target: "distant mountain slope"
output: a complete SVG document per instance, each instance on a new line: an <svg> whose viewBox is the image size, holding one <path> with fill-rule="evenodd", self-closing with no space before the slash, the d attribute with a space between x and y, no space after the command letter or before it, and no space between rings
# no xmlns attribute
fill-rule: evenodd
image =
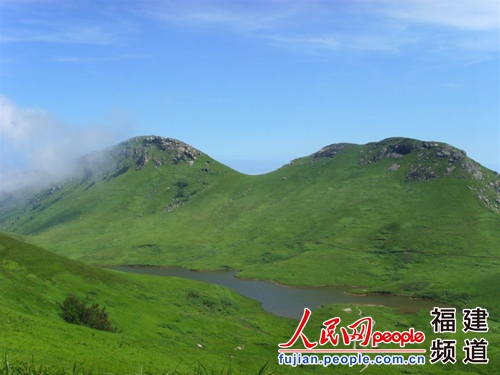
<svg viewBox="0 0 500 375"><path fill-rule="evenodd" d="M500 296L491 286L498 282L500 231L500 180L498 175L468 158L464 152L446 144L401 138L393 138L365 145L343 144L330 145L309 156L300 158L274 172L258 176L243 175L219 163L203 153L179 141L152 136L134 138L106 151L86 164L82 177L45 191L19 205L3 209L0 223L3 229L30 236L30 241L69 257L93 264L152 264L175 265L194 268L233 268L242 270L241 276L276 280L288 284L340 284L361 285L370 290L431 297L462 304L479 302L493 306Z"/></svg>

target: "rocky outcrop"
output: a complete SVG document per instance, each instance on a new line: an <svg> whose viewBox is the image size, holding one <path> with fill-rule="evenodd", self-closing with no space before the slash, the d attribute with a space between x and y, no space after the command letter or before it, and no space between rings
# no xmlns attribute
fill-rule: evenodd
<svg viewBox="0 0 500 375"><path fill-rule="evenodd" d="M468 173L475 179L482 179L482 174L479 165L468 158L464 151L455 148L446 144L434 142L425 142L404 138L390 138L379 142L367 144L361 152L359 160L359 165L365 165L378 162L384 159L408 159L406 174L407 181L426 181L453 174L458 178L463 178L463 173ZM399 169L403 163L401 162L388 167L388 171L394 171Z"/></svg>
<svg viewBox="0 0 500 375"><path fill-rule="evenodd" d="M354 145L347 143L341 143L337 144L333 144L325 147L320 150L312 155L313 159L324 158L333 158L340 153L346 148L348 147L352 147Z"/></svg>
<svg viewBox="0 0 500 375"><path fill-rule="evenodd" d="M448 145L444 144L431 143L423 142L422 146L417 155L417 160L411 164L406 175L407 179L413 181L425 181L445 176L453 175L457 178L465 178L470 177L477 180L482 180L483 177L480 166L467 157L465 152Z"/></svg>
<svg viewBox="0 0 500 375"><path fill-rule="evenodd" d="M142 154L136 162L137 168L135 169L139 170L143 168L149 161L149 158L147 154Z"/></svg>
<svg viewBox="0 0 500 375"><path fill-rule="evenodd" d="M396 163L392 164L388 169L388 171L396 171L402 166Z"/></svg>
<svg viewBox="0 0 500 375"><path fill-rule="evenodd" d="M380 142L372 143L368 143L365 147L359 160L359 165L365 165L377 162L385 158L392 159L399 159L411 153L420 149L423 145L418 145L418 141L402 138L390 138Z"/></svg>
<svg viewBox="0 0 500 375"><path fill-rule="evenodd" d="M181 162L194 161L199 157L202 153L193 147L185 143L175 139L169 138L165 138L157 136L152 136L148 137L145 137L142 144L146 147L156 146L159 150L164 151L170 151L171 160L172 164L176 164Z"/></svg>
<svg viewBox="0 0 500 375"><path fill-rule="evenodd" d="M204 154L189 145L178 140L170 138L165 138L158 136L148 136L146 137L137 137L121 144L122 149L119 155L124 159L132 159L136 166L136 170L142 170L151 160L156 167L161 167L167 164L177 164L185 162L189 165L193 165L198 158Z"/></svg>
<svg viewBox="0 0 500 375"><path fill-rule="evenodd" d="M387 170L391 172L402 171L407 182L424 182L438 179L444 177L449 177L471 181L469 188L475 192L477 197L488 207L495 211L500 211L500 179L498 174L487 173L485 169L468 157L464 151L443 143L433 142L426 142L404 138L390 138L380 142L368 143L360 152L359 165L366 165L379 162L386 159L397 159L398 163L393 163Z"/></svg>

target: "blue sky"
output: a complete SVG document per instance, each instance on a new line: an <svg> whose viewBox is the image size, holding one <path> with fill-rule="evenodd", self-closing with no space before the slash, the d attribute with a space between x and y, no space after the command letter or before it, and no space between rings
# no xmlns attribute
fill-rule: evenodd
<svg viewBox="0 0 500 375"><path fill-rule="evenodd" d="M28 170L48 174L54 167L61 175L72 166L65 162L79 154L110 145L136 135L157 135L176 138L190 144L236 170L252 174L269 172L297 157L308 155L329 144L342 142L365 143L396 136L446 142L466 151L468 155L490 169L500 171L499 23L500 7L498 0L340 0L192 1L186 0L128 1L2 0L0 7L0 119L1 153L0 174L3 180Z"/></svg>

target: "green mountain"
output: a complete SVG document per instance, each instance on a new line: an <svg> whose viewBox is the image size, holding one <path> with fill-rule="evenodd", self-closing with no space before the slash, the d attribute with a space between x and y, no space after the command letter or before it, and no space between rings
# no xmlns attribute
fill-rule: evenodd
<svg viewBox="0 0 500 375"><path fill-rule="evenodd" d="M362 291L385 292L428 297L466 307L479 305L492 309L491 314L498 317L498 301L500 224L500 177L468 158L464 152L446 144L402 138L392 138L364 145L333 144L307 157L299 158L271 173L255 176L238 173L185 143L172 139L151 136L134 138L83 160L80 176L17 204L4 204L0 216L2 230L25 235L26 240L64 256L94 265L132 264L171 265L200 269L238 268L242 277L273 280L288 284L316 285L320 284L359 285Z"/></svg>

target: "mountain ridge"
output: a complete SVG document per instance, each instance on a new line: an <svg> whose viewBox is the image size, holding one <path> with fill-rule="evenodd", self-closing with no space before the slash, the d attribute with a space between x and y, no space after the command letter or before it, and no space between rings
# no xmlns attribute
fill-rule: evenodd
<svg viewBox="0 0 500 375"><path fill-rule="evenodd" d="M140 171L147 164L152 162L157 168L169 163L174 165L183 162L193 165L197 158L208 156L204 152L178 139L152 135L147 136L135 136L103 150L90 153L81 157L79 162L81 170L77 171L76 175L83 174L86 179L97 172L98 175L114 173L118 175L125 172L121 171L128 160L133 160L134 164L126 165ZM434 155L444 160L448 158L448 170L440 175L450 175L458 166L475 174L475 179L482 179L482 174L478 167L486 168L478 163L467 157L466 152L443 142L425 141L403 137L391 137L380 141L363 144L347 143L334 143L326 146L308 156L299 157L282 166L281 168L291 165L305 157L320 158L332 158L344 149L349 148L363 147L360 157L359 164L364 165L373 163L385 158L397 160L413 152L419 152L420 161L426 161ZM426 169L416 165L408 175L409 179L418 180L427 180L441 177L427 165ZM152 155L154 148L164 153L160 159ZM65 183L61 181L53 185L55 186ZM495 176L500 176L497 172L491 171ZM264 174L276 172L279 168ZM500 187L495 187L500 193ZM239 173L244 173L234 170Z"/></svg>
<svg viewBox="0 0 500 375"><path fill-rule="evenodd" d="M393 137L362 145L351 143L337 143L331 144L307 156L294 159L276 170L263 174L271 176L295 165L303 166L326 160L331 160L346 150L358 150L359 154L356 167L374 164L389 160L394 162L387 168L388 172L404 172L405 182L423 182L448 177L464 180L468 178L476 182L485 182L479 186L467 186L485 206L496 212L500 212L500 174L487 169L468 157L464 151L442 142L424 141L402 137ZM209 174L213 172L220 173L230 171L241 175L250 176L234 170L218 162L194 147L177 139L150 135L133 137L114 146L83 156L80 160L80 171L70 179L43 190L26 199L24 204L34 210L41 206L40 201L51 196L65 185L75 183L86 184L85 191L89 190L100 180L109 181L131 170L140 171L150 164L157 168L182 164L192 167L197 163L195 170ZM5 224L6 213L15 205L19 206L20 200L4 199L0 204L0 223L5 231L10 229ZM413 156L409 163L401 165L400 160ZM176 187L182 189L184 182L179 182ZM182 191L179 195L185 198Z"/></svg>
<svg viewBox="0 0 500 375"><path fill-rule="evenodd" d="M255 176L242 174L220 163L201 151L189 148L182 142L161 137L146 136L133 138L107 150L110 162L107 166L45 191L0 213L0 225L2 230L24 235L25 240L62 255L91 264L108 265L134 264L179 266L197 269L237 269L241 277L271 280L294 285L363 285L367 291L396 293L418 297L427 297L457 304L480 303L493 306L498 292L484 288L471 293L471 285L496 285L500 237L500 184L498 175L468 158L464 152L444 143L395 138L359 145L345 143L329 145L314 153L294 160L273 172Z"/></svg>

